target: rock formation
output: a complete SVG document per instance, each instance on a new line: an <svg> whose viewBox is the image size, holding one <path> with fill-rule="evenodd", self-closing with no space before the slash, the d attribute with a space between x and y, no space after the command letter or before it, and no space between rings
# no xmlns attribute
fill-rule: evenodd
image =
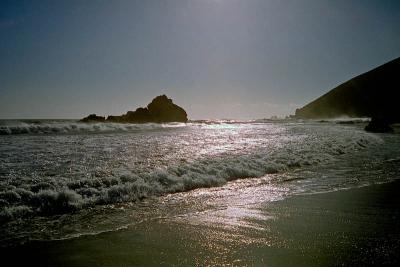
<svg viewBox="0 0 400 267"><path fill-rule="evenodd" d="M98 116L95 114L91 114L86 117L80 120L82 122L105 122L105 117L99 116Z"/></svg>
<svg viewBox="0 0 400 267"><path fill-rule="evenodd" d="M366 131L370 132L389 133L394 131L392 127L390 125L390 121L389 123L386 119L382 118L373 117L369 123L365 128Z"/></svg>
<svg viewBox="0 0 400 267"><path fill-rule="evenodd" d="M90 115L81 120L83 122L107 122L130 123L146 123L151 122L155 123L176 122L187 122L187 114L185 110L172 102L173 101L165 95L155 97L150 104L148 104L146 108L139 107L134 111L129 111L125 114L118 116L108 116L107 119L93 114Z"/></svg>

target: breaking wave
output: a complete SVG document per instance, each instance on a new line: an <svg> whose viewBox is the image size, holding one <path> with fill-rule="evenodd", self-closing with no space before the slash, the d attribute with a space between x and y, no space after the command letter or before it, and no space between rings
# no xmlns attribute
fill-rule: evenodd
<svg viewBox="0 0 400 267"><path fill-rule="evenodd" d="M169 123L165 124L149 123L140 124L118 123L84 123L72 120L55 121L38 120L40 121L0 121L0 135L29 134L57 134L96 133L119 132L128 132L144 130L151 130L162 129L170 127L182 127L186 125L183 123Z"/></svg>
<svg viewBox="0 0 400 267"><path fill-rule="evenodd" d="M73 179L69 177L43 177L38 180L32 180L24 183L4 181L0 184L0 221L6 221L29 216L58 214L71 212L96 205L111 204L121 202L128 202L140 200L144 198L191 190L197 188L219 186L236 179L260 177L269 174L287 171L296 168L321 164L325 162L330 162L342 154L353 153L380 142L380 139L373 135L357 133L350 137L338 138L334 140L328 138L319 140L313 137L316 141L311 141L306 138L294 144L290 144L273 151L268 151L261 149L250 154L220 157L210 157L195 162L178 164L161 169L145 171L137 171L126 168L115 168L110 175L103 177L87 177L79 179Z"/></svg>

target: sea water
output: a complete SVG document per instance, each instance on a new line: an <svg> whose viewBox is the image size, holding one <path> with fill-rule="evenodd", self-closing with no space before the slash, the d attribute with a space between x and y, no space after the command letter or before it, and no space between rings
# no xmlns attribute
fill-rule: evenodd
<svg viewBox="0 0 400 267"><path fill-rule="evenodd" d="M187 123L149 124L83 123L74 120L2 120L0 124L0 240L0 246L11 246L31 240L48 240L70 238L120 229L136 223L157 218L178 218L199 224L216 223L224 227L257 227L242 218L256 218L260 215L252 207L257 204L283 199L294 195L325 192L391 181L399 177L400 149L400 139L398 134L378 134L368 133L363 130L365 123L361 121L343 124L336 121L322 122L287 121L194 121Z"/></svg>

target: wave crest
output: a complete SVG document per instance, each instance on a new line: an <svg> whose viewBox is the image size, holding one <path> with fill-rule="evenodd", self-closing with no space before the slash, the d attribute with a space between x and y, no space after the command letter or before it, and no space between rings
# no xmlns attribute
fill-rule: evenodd
<svg viewBox="0 0 400 267"><path fill-rule="evenodd" d="M365 134L361 135L356 134L352 136L335 140L327 139L310 142L306 139L297 143L294 147L289 145L275 151L267 151L263 148L251 154L221 157L213 157L191 163L184 163L161 169L145 172L141 172L129 169L116 169L106 177L93 177L74 180L70 178L61 178L56 180L52 177L44 177L42 181L34 181L30 184L24 184L20 187L7 183L0 184L0 220L8 220L19 217L32 216L36 214L54 214L65 213L100 204L109 204L121 202L135 201L152 196L158 196L166 194L191 190L197 188L219 186L236 179L251 178L282 172L296 168L329 162L341 155L358 151L380 142L374 135Z"/></svg>
<svg viewBox="0 0 400 267"><path fill-rule="evenodd" d="M120 123L86 123L75 121L37 121L33 122L13 121L5 123L3 121L0 125L0 135L30 134L53 134L96 133L119 132L127 132L147 130L163 129L173 127L182 127L186 125L185 123L169 123L165 124L149 123L140 124Z"/></svg>

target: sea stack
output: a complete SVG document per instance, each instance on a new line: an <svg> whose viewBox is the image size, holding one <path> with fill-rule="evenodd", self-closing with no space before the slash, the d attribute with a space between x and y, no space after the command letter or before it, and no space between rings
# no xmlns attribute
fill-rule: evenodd
<svg viewBox="0 0 400 267"><path fill-rule="evenodd" d="M105 117L101 116L97 116L96 114L91 114L86 117L80 120L82 122L105 122Z"/></svg>
<svg viewBox="0 0 400 267"><path fill-rule="evenodd" d="M103 117L92 114L82 119L81 118L81 122L107 122L130 123L156 123L179 122L187 122L188 120L186 111L181 107L173 103L172 99L169 98L165 95L160 95L153 99L151 103L146 106L148 107L142 108L143 107L138 108L134 111L129 111L125 114L118 116L108 116L107 119Z"/></svg>

